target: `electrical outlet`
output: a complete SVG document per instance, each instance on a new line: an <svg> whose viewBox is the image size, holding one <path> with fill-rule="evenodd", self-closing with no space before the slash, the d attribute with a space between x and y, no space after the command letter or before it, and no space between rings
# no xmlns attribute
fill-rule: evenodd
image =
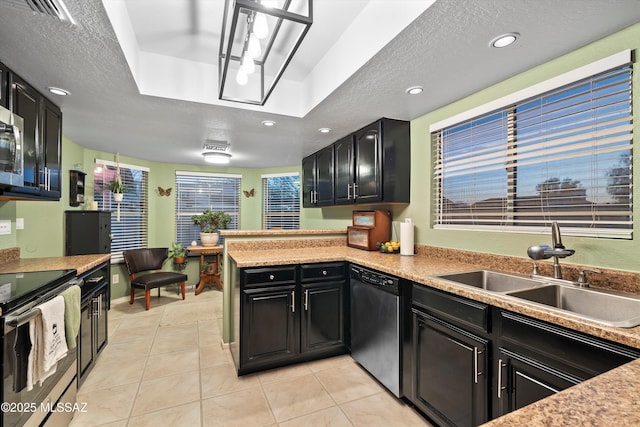
<svg viewBox="0 0 640 427"><path fill-rule="evenodd" d="M11 234L11 221L9 220L0 220L0 235L7 235Z"/></svg>
<svg viewBox="0 0 640 427"><path fill-rule="evenodd" d="M120 280L119 278L119 274L113 274L112 277L112 284L118 284Z"/></svg>
<svg viewBox="0 0 640 427"><path fill-rule="evenodd" d="M16 218L16 228L17 230L21 230L24 229L24 218Z"/></svg>

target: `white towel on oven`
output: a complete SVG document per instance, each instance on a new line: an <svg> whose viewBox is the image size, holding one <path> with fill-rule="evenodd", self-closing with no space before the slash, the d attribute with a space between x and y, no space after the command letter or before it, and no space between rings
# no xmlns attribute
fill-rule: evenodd
<svg viewBox="0 0 640 427"><path fill-rule="evenodd" d="M42 383L47 378L56 372L57 362L66 356L68 351L65 334L64 313L65 308L64 297L58 296L36 307L41 312L37 317L31 321L30 330L30 334L32 342L32 349L29 359L29 368L27 374L27 387L29 391L35 383Z"/></svg>
<svg viewBox="0 0 640 427"><path fill-rule="evenodd" d="M36 328L36 319L31 319L29 322L29 335L31 343L31 348L28 357L26 380L26 387L27 391L31 391L33 389L33 385L37 383L37 374L34 369L36 356L38 352L38 344ZM37 317L41 317L39 313Z"/></svg>

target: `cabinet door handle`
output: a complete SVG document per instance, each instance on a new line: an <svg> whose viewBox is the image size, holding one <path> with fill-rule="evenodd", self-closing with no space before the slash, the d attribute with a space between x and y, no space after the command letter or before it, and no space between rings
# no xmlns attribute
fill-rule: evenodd
<svg viewBox="0 0 640 427"><path fill-rule="evenodd" d="M351 184L348 184L347 187L348 188L347 191L347 195L348 195L347 199L350 200L351 198Z"/></svg>
<svg viewBox="0 0 640 427"><path fill-rule="evenodd" d="M483 374L481 373L483 372L479 372L478 365L479 367L478 355L483 353L481 352L483 351L478 351L478 347L474 347L474 383L477 384L478 382L478 376Z"/></svg>
<svg viewBox="0 0 640 427"><path fill-rule="evenodd" d="M291 291L291 302L292 300L291 309L292 313L295 313L295 290Z"/></svg>
<svg viewBox="0 0 640 427"><path fill-rule="evenodd" d="M307 288L305 291L305 296L304 305L305 311L308 311L308 305L309 291Z"/></svg>
<svg viewBox="0 0 640 427"><path fill-rule="evenodd" d="M358 187L358 186L355 182L353 185L353 198L354 200L358 197L356 191Z"/></svg>
<svg viewBox="0 0 640 427"><path fill-rule="evenodd" d="M274 280L275 279L275 275L271 274L270 273L269 278L270 280Z"/></svg>
<svg viewBox="0 0 640 427"><path fill-rule="evenodd" d="M323 270L322 273L325 277L328 273L326 270Z"/></svg>
<svg viewBox="0 0 640 427"><path fill-rule="evenodd" d="M497 398L501 400L502 394L502 390L504 390L507 388L502 386L502 371L505 366L506 368L506 364L503 363L502 359L498 359L498 365L497 386Z"/></svg>

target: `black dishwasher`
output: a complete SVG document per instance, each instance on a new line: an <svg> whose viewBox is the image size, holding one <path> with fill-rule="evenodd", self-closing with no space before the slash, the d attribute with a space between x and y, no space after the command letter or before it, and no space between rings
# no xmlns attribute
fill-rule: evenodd
<svg viewBox="0 0 640 427"><path fill-rule="evenodd" d="M350 271L351 307L351 355L356 361L397 397L402 397L402 343L403 338L402 319L404 303L402 297L402 284L399 278L352 264Z"/></svg>

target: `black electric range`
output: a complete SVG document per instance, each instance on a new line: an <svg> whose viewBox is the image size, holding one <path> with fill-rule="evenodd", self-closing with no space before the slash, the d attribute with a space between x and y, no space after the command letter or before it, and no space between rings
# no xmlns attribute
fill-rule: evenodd
<svg viewBox="0 0 640 427"><path fill-rule="evenodd" d="M10 273L0 274L0 312L3 316L12 311L40 298L59 286L67 282L76 276L77 271L73 269L67 270L54 270Z"/></svg>

